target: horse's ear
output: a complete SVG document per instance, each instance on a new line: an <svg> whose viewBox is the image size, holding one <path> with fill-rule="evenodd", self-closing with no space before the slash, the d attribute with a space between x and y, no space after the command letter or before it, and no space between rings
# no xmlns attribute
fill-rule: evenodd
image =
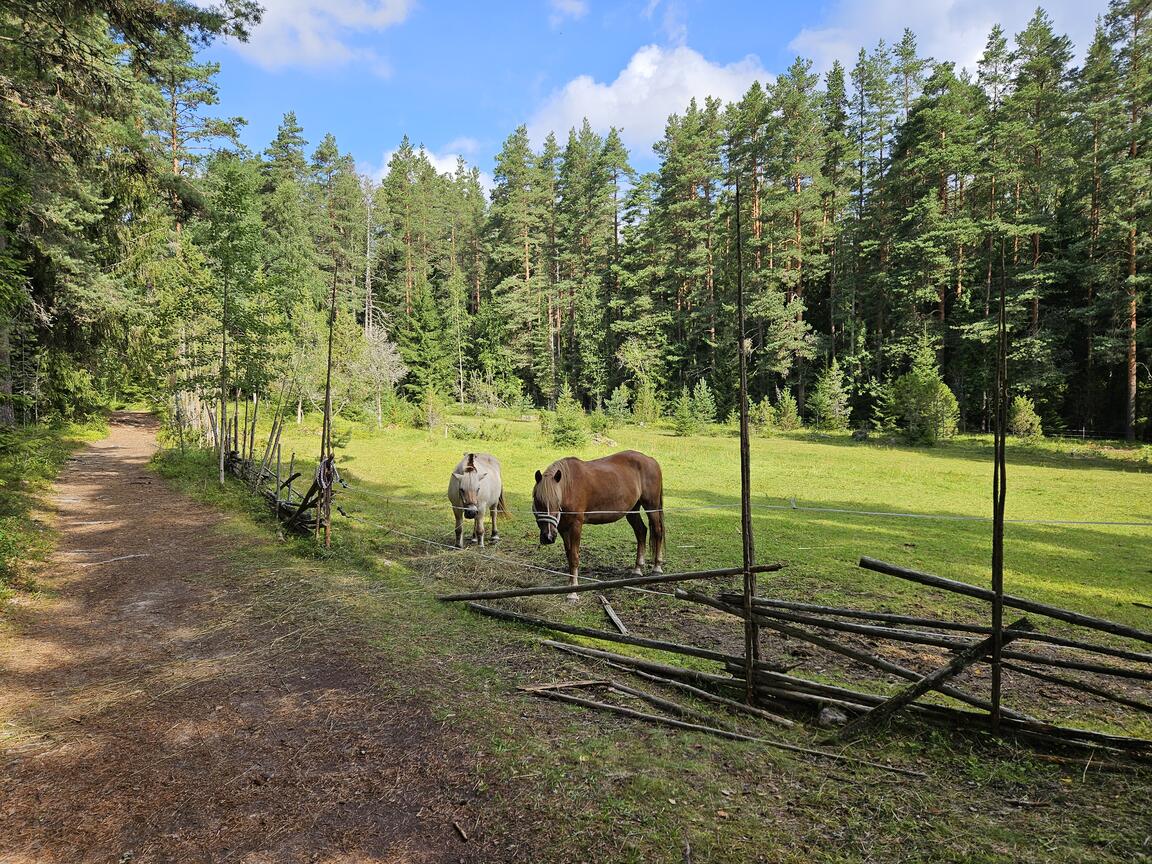
<svg viewBox="0 0 1152 864"><path fill-rule="evenodd" d="M561 478L561 470L557 469L555 473L553 478L556 483L560 482Z"/></svg>
<svg viewBox="0 0 1152 864"><path fill-rule="evenodd" d="M454 477L458 480L463 480L464 478L464 474L456 472L453 472L453 477Z"/></svg>
<svg viewBox="0 0 1152 864"><path fill-rule="evenodd" d="M542 479L542 474L540 470L535 471L535 480L538 484Z"/></svg>
<svg viewBox="0 0 1152 864"><path fill-rule="evenodd" d="M468 467L474 467L474 463L475 455L474 453L469 453L465 455L467 455L468 461Z"/></svg>

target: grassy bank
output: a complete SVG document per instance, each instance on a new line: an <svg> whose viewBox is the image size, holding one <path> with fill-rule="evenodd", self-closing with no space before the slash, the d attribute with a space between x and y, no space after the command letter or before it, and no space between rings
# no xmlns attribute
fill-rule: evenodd
<svg viewBox="0 0 1152 864"><path fill-rule="evenodd" d="M106 434L106 426L101 419L84 424L37 425L0 430L0 600L15 589L30 589L34 587L31 575L33 565L51 545L51 531L48 523L46 492L65 461L77 448Z"/></svg>

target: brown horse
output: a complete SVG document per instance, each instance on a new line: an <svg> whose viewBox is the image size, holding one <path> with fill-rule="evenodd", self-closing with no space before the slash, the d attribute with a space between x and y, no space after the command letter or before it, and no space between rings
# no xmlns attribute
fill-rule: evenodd
<svg viewBox="0 0 1152 864"><path fill-rule="evenodd" d="M537 471L533 497L533 511L540 529L540 544L555 543L557 533L563 538L572 586L578 584L580 538L584 524L608 524L626 518L634 531L637 543L634 572L639 576L643 571L646 532L651 529L651 548L655 573L662 573L664 540L662 477L660 466L653 458L635 451L626 451L587 462L570 456L556 461L543 471ZM647 529L641 515L642 511L648 515Z"/></svg>

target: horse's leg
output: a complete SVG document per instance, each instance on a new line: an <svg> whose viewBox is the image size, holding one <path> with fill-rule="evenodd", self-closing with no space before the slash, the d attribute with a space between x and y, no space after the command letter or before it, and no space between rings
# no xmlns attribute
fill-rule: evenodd
<svg viewBox="0 0 1152 864"><path fill-rule="evenodd" d="M461 509L454 507L455 525L455 543L456 547L462 549L464 545L463 542L463 513Z"/></svg>
<svg viewBox="0 0 1152 864"><path fill-rule="evenodd" d="M663 572L664 554L664 525L662 508L648 512L649 527L651 532L652 555L654 560L654 574L659 574Z"/></svg>
<svg viewBox="0 0 1152 864"><path fill-rule="evenodd" d="M499 540L499 536L497 524L497 515L498 505L494 505L490 510L492 527L491 536L491 540L494 545Z"/></svg>
<svg viewBox="0 0 1152 864"><path fill-rule="evenodd" d="M645 544L647 533L647 529L641 516L638 512L627 513L626 517L634 532L637 544L636 559L633 572L637 575L643 575L643 569L645 566Z"/></svg>
<svg viewBox="0 0 1152 864"><path fill-rule="evenodd" d="M485 545L484 530L485 530L484 519L485 514L482 506L477 508L477 514L474 521L474 540L482 549Z"/></svg>
<svg viewBox="0 0 1152 864"><path fill-rule="evenodd" d="M582 530L582 523L575 522L561 535L564 542L570 580L570 587L575 587L578 583L580 556L579 548ZM576 601L580 600L580 594L575 592L568 595L569 601Z"/></svg>

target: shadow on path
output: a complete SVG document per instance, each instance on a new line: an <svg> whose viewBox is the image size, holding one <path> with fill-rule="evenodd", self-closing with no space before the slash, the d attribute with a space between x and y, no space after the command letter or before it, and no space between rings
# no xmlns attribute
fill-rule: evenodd
<svg viewBox="0 0 1152 864"><path fill-rule="evenodd" d="M156 422L148 415L121 413L113 417L110 435L72 458L54 490L61 544L38 579L48 590L38 597L21 597L2 610L9 633L0 633L0 862L168 861L292 861L421 862L499 860L493 850L461 841L452 823L468 823L476 797L467 774L467 757L443 737L428 709L378 678L387 660L368 656L342 622L290 571L255 572L236 557L236 542L214 528L220 514L173 491L145 466L155 449Z"/></svg>

